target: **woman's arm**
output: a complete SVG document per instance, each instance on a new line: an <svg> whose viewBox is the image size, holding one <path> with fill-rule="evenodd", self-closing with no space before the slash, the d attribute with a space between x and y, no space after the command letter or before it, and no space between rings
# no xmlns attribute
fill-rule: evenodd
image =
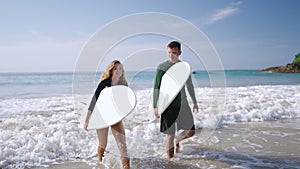
<svg viewBox="0 0 300 169"><path fill-rule="evenodd" d="M90 103L87 113L85 121L84 129L87 130L89 120L91 115L93 111L99 96L102 90L106 87L110 87L111 85L111 81L108 79L101 81L98 85L96 90Z"/></svg>
<svg viewBox="0 0 300 169"><path fill-rule="evenodd" d="M88 126L89 119L92 113L93 112L89 110L88 109L87 114L85 121L84 129L87 131L89 130L87 128Z"/></svg>

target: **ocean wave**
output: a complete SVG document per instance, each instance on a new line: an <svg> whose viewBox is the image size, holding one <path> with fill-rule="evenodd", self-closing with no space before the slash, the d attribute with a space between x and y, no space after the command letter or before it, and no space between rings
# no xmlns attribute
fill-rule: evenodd
<svg viewBox="0 0 300 169"><path fill-rule="evenodd" d="M230 88L226 89L226 105L225 109L223 113L223 117L222 121L225 123L239 122L262 121L270 121L287 118L291 119L300 117L300 95L298 94L300 90L300 85L281 85L277 86L257 86Z"/></svg>
<svg viewBox="0 0 300 169"><path fill-rule="evenodd" d="M0 168L25 168L34 166L49 165L59 161L65 161L75 159L81 159L92 158L96 156L97 142L97 138L95 132L85 132L77 123L80 113L85 113L86 111L89 96L82 96L76 97L77 101L84 103L81 109L74 107L74 96L62 96L56 97L17 99L18 98L0 100L0 147L1 151L0 156ZM283 85L281 86L260 86L238 87L216 88L197 88L196 92L199 108L199 112L194 114L196 128L218 128L224 124L244 122L277 120L284 118L289 118L291 119L300 117L300 85ZM159 132L159 123L143 124L133 123L134 119L126 118L125 123L128 140L128 147L132 157L162 156L159 152L164 152L164 135ZM149 107L151 92L151 88L135 91L138 100L136 108L139 112L143 112L148 111ZM108 148L110 152L118 154L118 150L114 142L111 133ZM157 149L153 153L153 144Z"/></svg>
<svg viewBox="0 0 300 169"><path fill-rule="evenodd" d="M197 88L196 90L199 109L199 112L194 114L195 122L199 128L204 127L215 127L218 125L241 122L262 121L272 121L287 118L291 119L296 118L300 118L300 85L265 85L263 86L228 87L226 88ZM151 89L141 90L136 92L138 101L137 106L138 111L145 111L150 102ZM190 103L192 108L191 100L188 97Z"/></svg>
<svg viewBox="0 0 300 169"><path fill-rule="evenodd" d="M223 123L243 122L256 121L275 120L285 118L300 118L300 85L276 85L272 86L268 85L269 86L254 86L238 87L216 88L209 88L207 87L195 89L199 108L199 113L195 113L196 119L202 121L207 116L212 115L221 119ZM70 111L74 110L74 101L72 96L65 95L58 97L30 98L18 98L4 99L0 100L0 116L8 116L16 114L22 114L28 112L51 112L49 113L64 111ZM148 111L151 100L150 100L152 88L140 90L135 91L137 98L136 110L139 112L144 112ZM84 95L82 101L87 107L88 96ZM191 102L188 94L188 100Z"/></svg>

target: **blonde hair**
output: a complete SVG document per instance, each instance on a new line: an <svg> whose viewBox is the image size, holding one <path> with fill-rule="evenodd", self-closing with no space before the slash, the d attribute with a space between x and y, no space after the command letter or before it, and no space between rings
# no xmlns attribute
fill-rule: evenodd
<svg viewBox="0 0 300 169"><path fill-rule="evenodd" d="M120 85L124 85L128 86L127 82L125 78L125 73L123 67L123 66L120 61L116 60L113 61L108 65L106 69L101 76L100 81L102 81L106 79L108 79L112 77L113 70L115 67L116 66L119 64L122 66L122 74L120 78L119 77L119 81L118 84Z"/></svg>

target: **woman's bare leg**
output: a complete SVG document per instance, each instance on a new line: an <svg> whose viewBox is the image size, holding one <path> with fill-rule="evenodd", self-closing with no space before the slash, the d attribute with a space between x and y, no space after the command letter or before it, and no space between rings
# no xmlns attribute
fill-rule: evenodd
<svg viewBox="0 0 300 169"><path fill-rule="evenodd" d="M130 161L127 152L126 139L125 134L125 130L122 121L118 123L112 126L111 125L113 135L114 135L116 141L121 155L121 161L124 169L129 169L130 167Z"/></svg>
<svg viewBox="0 0 300 169"><path fill-rule="evenodd" d="M105 128L103 129L98 129L97 132L99 143L98 149L98 153L99 161L102 161L103 155L107 145L107 141L108 133L109 128Z"/></svg>

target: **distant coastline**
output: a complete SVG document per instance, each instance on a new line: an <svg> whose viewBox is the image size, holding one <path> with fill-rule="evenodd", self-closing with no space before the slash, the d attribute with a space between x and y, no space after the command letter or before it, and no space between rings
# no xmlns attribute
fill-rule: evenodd
<svg viewBox="0 0 300 169"><path fill-rule="evenodd" d="M297 63L290 63L286 65L282 66L270 67L265 69L259 70L262 72L267 72L282 73L300 73L300 62L295 62Z"/></svg>

